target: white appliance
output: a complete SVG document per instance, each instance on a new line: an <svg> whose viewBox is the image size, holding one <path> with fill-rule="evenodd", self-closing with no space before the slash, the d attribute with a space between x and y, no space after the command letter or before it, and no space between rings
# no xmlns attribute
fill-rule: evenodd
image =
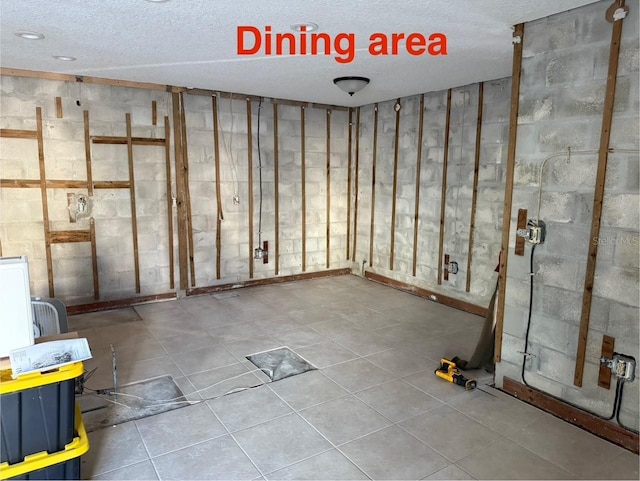
<svg viewBox="0 0 640 481"><path fill-rule="evenodd" d="M28 260L26 256L8 257L0 258L0 357L8 356L10 350L29 346L34 344L34 333L30 290Z"/></svg>

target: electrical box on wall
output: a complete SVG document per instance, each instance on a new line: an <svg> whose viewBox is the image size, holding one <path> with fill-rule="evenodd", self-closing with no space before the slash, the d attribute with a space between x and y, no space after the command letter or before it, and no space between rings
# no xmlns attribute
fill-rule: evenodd
<svg viewBox="0 0 640 481"><path fill-rule="evenodd" d="M529 219L527 223L525 228L517 230L517 236L526 239L529 243L534 244L541 244L544 242L546 234L546 227L544 222L540 220Z"/></svg>

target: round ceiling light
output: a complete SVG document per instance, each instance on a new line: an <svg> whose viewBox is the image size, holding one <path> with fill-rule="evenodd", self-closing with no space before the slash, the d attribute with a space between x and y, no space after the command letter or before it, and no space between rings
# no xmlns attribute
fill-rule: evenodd
<svg viewBox="0 0 640 481"><path fill-rule="evenodd" d="M58 56L53 56L54 59L64 61L73 61L77 60L76 57L70 56L66 56L60 55Z"/></svg>
<svg viewBox="0 0 640 481"><path fill-rule="evenodd" d="M309 22L306 22L302 23L297 23L293 24L290 26L291 30L298 32L302 32L304 27L304 32L312 32L318 30L319 26L315 23Z"/></svg>
<svg viewBox="0 0 640 481"><path fill-rule="evenodd" d="M29 40L37 40L44 39L44 35L36 32L28 31L17 31L19 32L15 32L15 35L21 38Z"/></svg>
<svg viewBox="0 0 640 481"><path fill-rule="evenodd" d="M357 76L348 76L344 77L338 77L333 80L334 84L347 93L351 96L355 93L361 90L370 83L370 79L369 78Z"/></svg>

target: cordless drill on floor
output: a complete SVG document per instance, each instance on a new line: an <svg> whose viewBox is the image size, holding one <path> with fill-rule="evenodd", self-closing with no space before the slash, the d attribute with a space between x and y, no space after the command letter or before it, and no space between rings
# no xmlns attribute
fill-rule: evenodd
<svg viewBox="0 0 640 481"><path fill-rule="evenodd" d="M442 358L439 368L435 370L435 375L449 382L465 387L466 390L472 390L476 388L476 380L465 378L458 369L455 363L446 359Z"/></svg>

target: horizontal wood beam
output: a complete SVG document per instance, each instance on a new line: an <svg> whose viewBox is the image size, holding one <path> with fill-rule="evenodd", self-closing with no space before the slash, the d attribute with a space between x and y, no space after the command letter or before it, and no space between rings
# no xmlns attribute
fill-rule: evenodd
<svg viewBox="0 0 640 481"><path fill-rule="evenodd" d="M457 309L474 314L479 316L486 317L487 313L487 308L486 308L428 290L399 281L385 277L369 271L365 271L365 277L373 281L431 300L448 306Z"/></svg>
<svg viewBox="0 0 640 481"><path fill-rule="evenodd" d="M96 181L92 184L94 189L129 189L131 185L129 181Z"/></svg>
<svg viewBox="0 0 640 481"><path fill-rule="evenodd" d="M39 179L0 179L0 188L40 188L41 186Z"/></svg>
<svg viewBox="0 0 640 481"><path fill-rule="evenodd" d="M40 188L40 180L34 179L0 179L0 187L5 188ZM46 188L57 188L76 189L87 188L88 185L86 181L76 180L46 180Z"/></svg>
<svg viewBox="0 0 640 481"><path fill-rule="evenodd" d="M49 240L50 244L61 243L91 242L91 235L90 231L74 230L68 231L50 231L49 236Z"/></svg>
<svg viewBox="0 0 640 481"><path fill-rule="evenodd" d="M310 103L306 102L297 101L282 99L274 99L273 102L279 105L285 105L299 107L308 107Z"/></svg>
<svg viewBox="0 0 640 481"><path fill-rule="evenodd" d="M5 138L30 139L37 139L37 131L16 129L0 129L0 137Z"/></svg>
<svg viewBox="0 0 640 481"><path fill-rule="evenodd" d="M127 137L111 136L92 136L91 140L95 144L102 144L123 145L127 145ZM132 137L132 141L133 145L141 145L160 146L164 146L166 141L164 138L154 138Z"/></svg>
<svg viewBox="0 0 640 481"><path fill-rule="evenodd" d="M348 111L348 107L325 104L316 103L312 103L311 102L310 107L320 109L329 110L344 111Z"/></svg>
<svg viewBox="0 0 640 481"><path fill-rule="evenodd" d="M342 276L351 274L351 270L347 268L304 273L286 276L258 279L254 279L230 284L226 284L188 289L185 294L188 296L201 295L247 287L251 287L267 285L322 278Z"/></svg>
<svg viewBox="0 0 640 481"><path fill-rule="evenodd" d="M165 294L149 295L116 300L104 301L92 303L67 306L67 314L70 315L108 310L133 306L143 304L161 301L172 300L177 299L177 293L163 293Z"/></svg>
<svg viewBox="0 0 640 481"><path fill-rule="evenodd" d="M637 454L639 450L639 436L610 421L606 421L578 408L568 404L557 398L531 387L526 386L508 377L504 377L502 390L507 393L523 401L579 427Z"/></svg>

